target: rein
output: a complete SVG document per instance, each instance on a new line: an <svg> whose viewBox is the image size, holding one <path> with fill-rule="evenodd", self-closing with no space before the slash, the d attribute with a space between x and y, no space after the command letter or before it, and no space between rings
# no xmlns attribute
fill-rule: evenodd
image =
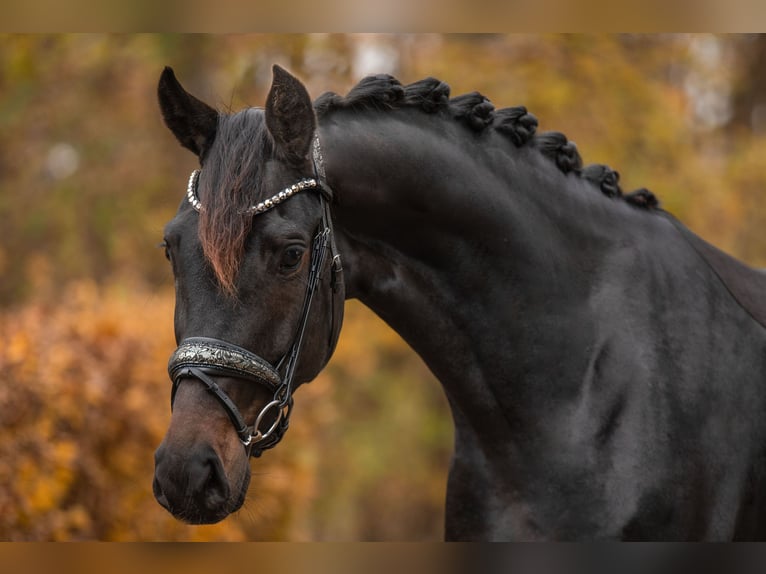
<svg viewBox="0 0 766 574"><path fill-rule="evenodd" d="M171 411L178 387L183 380L195 379L203 383L223 407L234 426L238 436L249 455L259 457L263 451L278 445L287 430L293 405L294 378L314 297L318 288L329 250L332 293L332 312L328 359L333 351L339 335L345 298L343 284L341 259L336 247L330 210L332 192L327 184L319 139L315 133L312 150L315 177L303 179L273 196L247 209L242 213L255 215L265 212L299 192L312 189L318 191L322 213L319 229L312 242L309 275L298 326L289 350L275 366L252 352L224 340L204 337L191 337L182 341L169 359L168 371L173 384L171 394ZM229 396L221 389L211 376L225 376L247 380L263 386L273 393L273 399L261 409L252 426L248 426L239 410ZM195 193L200 170L195 170L190 177L187 189L187 200L197 212L205 209ZM268 414L273 412L275 418L267 430L261 428Z"/></svg>

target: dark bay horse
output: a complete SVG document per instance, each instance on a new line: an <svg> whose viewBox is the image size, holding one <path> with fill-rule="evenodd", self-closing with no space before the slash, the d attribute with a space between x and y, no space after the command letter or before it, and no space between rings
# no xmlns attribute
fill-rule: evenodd
<svg viewBox="0 0 766 574"><path fill-rule="evenodd" d="M178 518L195 524L219 521L241 506L250 480L249 459L276 445L287 428L296 387L314 378L331 357L340 328L344 298L359 298L403 337L441 381L451 407L456 433L447 491L445 537L450 540L554 540L603 539L712 540L766 539L766 275L742 264L698 238L662 209L647 189L624 195L615 172L604 165L583 166L575 146L560 132L537 133L537 120L522 107L497 109L478 92L450 99L448 85L432 78L404 86L386 74L364 79L345 96L327 93L312 103L303 84L277 66L265 108L221 114L185 91L168 68L160 76L159 97L164 120L177 139L200 159L175 218L165 228L165 246L175 274L177 348L170 361L173 412L168 432L157 451L154 491L158 501Z"/></svg>

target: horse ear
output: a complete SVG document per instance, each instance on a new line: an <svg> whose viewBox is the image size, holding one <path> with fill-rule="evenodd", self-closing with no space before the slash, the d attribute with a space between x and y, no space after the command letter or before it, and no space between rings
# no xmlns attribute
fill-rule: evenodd
<svg viewBox="0 0 766 574"><path fill-rule="evenodd" d="M214 140L217 128L219 115L217 111L185 91L176 78L173 70L166 66L161 75L158 86L158 95L160 108L165 123L181 144L201 158Z"/></svg>
<svg viewBox="0 0 766 574"><path fill-rule="evenodd" d="M314 110L308 92L302 83L278 65L273 65L273 82L267 98L265 114L266 125L279 148L287 159L295 163L301 163L307 156L311 143L316 125L316 120Z"/></svg>

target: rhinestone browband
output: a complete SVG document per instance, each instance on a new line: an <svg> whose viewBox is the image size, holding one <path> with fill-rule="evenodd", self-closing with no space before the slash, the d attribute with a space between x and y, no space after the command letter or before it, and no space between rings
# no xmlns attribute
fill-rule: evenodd
<svg viewBox="0 0 766 574"><path fill-rule="evenodd" d="M250 207L242 212L244 214L258 214L266 211L281 203L292 196L301 191L318 187L319 185L316 179L312 178L305 178L288 187L271 197ZM194 170L191 174L188 183L186 196L188 201L196 211L200 212L204 208L197 195L196 191L200 170Z"/></svg>

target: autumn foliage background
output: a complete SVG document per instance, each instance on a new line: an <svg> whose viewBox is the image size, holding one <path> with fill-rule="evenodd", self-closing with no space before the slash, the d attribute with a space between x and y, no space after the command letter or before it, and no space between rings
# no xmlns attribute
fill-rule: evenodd
<svg viewBox="0 0 766 574"><path fill-rule="evenodd" d="M442 530L444 494L452 440L451 420L438 383L400 339L359 303L347 302L347 317L336 356L316 381L299 389L292 427L281 446L253 463L254 478L244 510L217 526L189 527L174 520L151 497L153 454L170 417L166 361L174 346L172 276L157 245L181 198L195 158L180 148L161 122L154 94L161 67L170 64L189 91L224 110L264 104L273 62L282 64L303 79L314 97L327 90L345 92L366 73L388 72L407 83L431 75L450 83L453 96L478 89L499 107L523 104L540 119L540 129L562 131L576 142L586 162L607 163L619 171L625 191L647 186L659 196L664 206L704 238L755 266L766 266L766 40L760 35L561 36L515 35L321 35L112 35L0 36L0 525L0 540L439 540Z"/></svg>

